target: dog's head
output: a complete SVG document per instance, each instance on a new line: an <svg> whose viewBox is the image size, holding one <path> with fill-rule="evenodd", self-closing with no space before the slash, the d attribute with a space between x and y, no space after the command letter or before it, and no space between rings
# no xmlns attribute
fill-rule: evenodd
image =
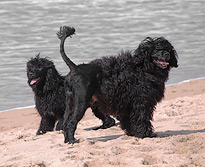
<svg viewBox="0 0 205 167"><path fill-rule="evenodd" d="M178 56L176 51L169 41L162 37L157 38L153 38L147 37L146 39L142 41L137 49L134 53L138 58L140 63L149 63L151 62L156 66L161 69L169 69L172 67L178 67L178 60L177 62Z"/></svg>
<svg viewBox="0 0 205 167"><path fill-rule="evenodd" d="M30 59L27 63L27 71L28 83L31 88L35 91L38 90L45 91L49 89L53 83L52 78L53 68L55 71L55 67L52 61L51 61L46 58L40 58L40 57L39 53L36 57Z"/></svg>

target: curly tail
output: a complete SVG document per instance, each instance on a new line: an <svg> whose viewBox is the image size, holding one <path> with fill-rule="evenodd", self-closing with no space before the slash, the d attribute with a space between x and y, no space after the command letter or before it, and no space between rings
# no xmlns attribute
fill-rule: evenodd
<svg viewBox="0 0 205 167"><path fill-rule="evenodd" d="M71 37L71 35L75 34L75 29L72 27L66 26L62 26L64 27L60 27L60 31L58 32L57 33L58 38L61 40L60 45L60 52L63 59L70 69L72 73L73 70L74 72L75 70L77 66L77 65L68 58L64 50L64 44L67 37Z"/></svg>

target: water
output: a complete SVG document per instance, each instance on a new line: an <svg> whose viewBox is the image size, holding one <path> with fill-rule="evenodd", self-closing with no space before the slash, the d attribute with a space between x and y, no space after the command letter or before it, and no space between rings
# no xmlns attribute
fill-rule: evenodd
<svg viewBox="0 0 205 167"><path fill-rule="evenodd" d="M77 35L72 38L67 45L66 50L73 61L76 63L88 62L93 59L98 58L104 55L114 55L118 53L122 50L135 49L142 40L147 36L156 37L163 36L171 42L177 51L179 56L179 68L172 70L167 84L177 83L186 80L205 76L204 56L205 50L205 12L204 8L205 4L205 0L172 0L168 1L160 0L117 0L113 1L107 0L36 0L1 0L0 3L0 97L0 111L12 108L34 105L33 94L27 84L26 71L26 63L30 57L35 56L40 51L42 56L47 56L54 60L57 69L65 76L69 70L61 58L59 52L59 41L55 34L61 25L69 25L75 27L77 31Z"/></svg>

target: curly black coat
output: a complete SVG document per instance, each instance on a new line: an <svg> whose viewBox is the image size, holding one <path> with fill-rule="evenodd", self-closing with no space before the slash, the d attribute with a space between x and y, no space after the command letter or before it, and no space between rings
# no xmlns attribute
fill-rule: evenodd
<svg viewBox="0 0 205 167"><path fill-rule="evenodd" d="M156 105L164 96L165 83L168 79L170 68L179 66L177 64L178 55L176 51L169 41L162 37L156 38L152 38L148 37L144 40L143 40L135 51L130 51L122 52L116 56L109 56L94 60L88 64L76 65L68 58L64 51L64 42L66 38L74 34L75 29L71 27L63 26L57 34L61 40L60 51L64 60L71 70L66 80L71 84L67 84L67 97L72 94L73 99L70 99L70 103L65 111L64 130L65 142L74 143L74 133L78 123L84 114L87 107L94 108L96 112L106 115L112 115L118 118L122 128L126 133L128 135L142 138L147 137L152 137L156 136L153 131L153 127L151 123Z"/></svg>
<svg viewBox="0 0 205 167"><path fill-rule="evenodd" d="M35 102L36 108L41 117L41 120L39 128L36 134L39 135L47 132L48 131L53 131L56 122L57 120L56 130L60 130L63 129L63 119L65 107L65 99L66 99L64 87L64 83L65 77L60 75L56 69L53 62L50 60L46 58L41 58L38 54L35 58L31 58L27 63L27 70L28 84L32 89L35 95Z"/></svg>
<svg viewBox="0 0 205 167"><path fill-rule="evenodd" d="M63 130L64 115L66 107L66 90L64 86L70 84L70 81L66 80L65 82L65 76L61 76L56 69L53 62L47 58L41 58L38 54L35 58L31 58L27 63L27 70L28 84L32 89L35 95L35 102L36 108L41 117L41 122L38 130L36 134L39 135L47 132L48 131L53 131L56 121L57 123L56 130ZM94 115L101 120L103 124L100 126L93 129L96 130L101 128L105 129L115 125L115 120L109 116L106 116L101 113L97 112L92 108ZM67 95L67 99L73 98L73 95ZM67 105L68 109L71 106Z"/></svg>
<svg viewBox="0 0 205 167"><path fill-rule="evenodd" d="M153 117L153 112L157 103L164 97L165 83L168 79L170 69L173 67L177 67L177 54L172 44L162 37L158 38L151 38L149 37L142 41L138 48L132 53L131 51L123 52L116 56L105 57L93 61L89 64L95 64L101 68L103 74L101 88L101 95L94 95L97 103L100 111L105 114L110 114L115 116L120 120L121 128L125 130L127 135L134 136L142 138L155 136L151 122Z"/></svg>

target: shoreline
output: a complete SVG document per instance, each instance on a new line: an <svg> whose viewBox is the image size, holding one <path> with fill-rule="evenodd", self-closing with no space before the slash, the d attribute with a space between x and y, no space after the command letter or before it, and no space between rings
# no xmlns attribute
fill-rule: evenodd
<svg viewBox="0 0 205 167"><path fill-rule="evenodd" d="M201 80L205 79L205 77L199 77L197 78L196 78L184 80L180 82L166 85L166 87L175 85L179 85L185 83L197 80Z"/></svg>
<svg viewBox="0 0 205 167"><path fill-rule="evenodd" d="M186 83L193 82L191 81L204 80L205 78L205 77L198 77L200 78L196 78L182 81L178 83L170 84L166 85L166 88L179 85ZM11 111L15 110L19 110L29 108L34 108L35 106L36 105L32 105L30 106L18 107L4 110L0 111L0 113Z"/></svg>
<svg viewBox="0 0 205 167"><path fill-rule="evenodd" d="M26 109L33 108L36 106L34 105L31 106L19 107L18 107L5 110L0 111L0 113L11 111L16 110Z"/></svg>

